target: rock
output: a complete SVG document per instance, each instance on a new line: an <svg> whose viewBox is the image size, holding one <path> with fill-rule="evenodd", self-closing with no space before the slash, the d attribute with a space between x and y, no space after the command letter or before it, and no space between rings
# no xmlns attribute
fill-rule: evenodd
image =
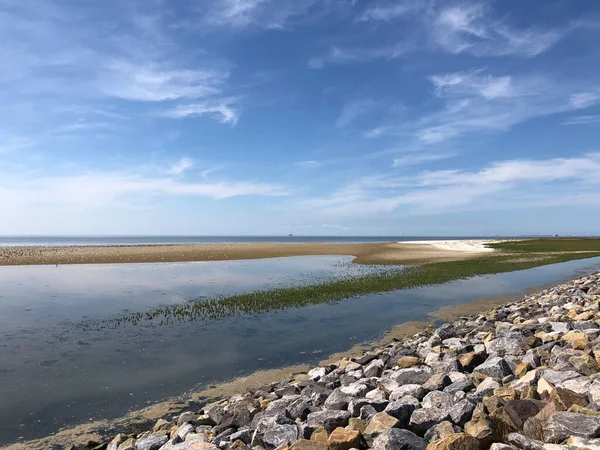
<svg viewBox="0 0 600 450"><path fill-rule="evenodd" d="M469 401L465 399L460 401L450 408L449 412L450 418L454 424L458 425L462 427L467 422L471 419L475 406Z"/></svg>
<svg viewBox="0 0 600 450"><path fill-rule="evenodd" d="M427 382L432 375L432 373L429 368L417 367L411 367L413 368L402 369L398 370L393 374L392 379L400 385L411 384L423 384Z"/></svg>
<svg viewBox="0 0 600 450"><path fill-rule="evenodd" d="M495 379L501 379L508 375L513 374L509 366L506 362L504 358L500 357L493 357L487 359L484 363L474 368L474 374L478 374L483 377L491 377Z"/></svg>
<svg viewBox="0 0 600 450"><path fill-rule="evenodd" d="M384 366L384 362L381 360L377 359L368 364L369 365L364 368L364 377L368 378L372 377L376 377L380 376Z"/></svg>
<svg viewBox="0 0 600 450"><path fill-rule="evenodd" d="M315 429L313 433L311 435L309 440L314 441L326 444L328 440L329 434L324 428L320 427L316 429Z"/></svg>
<svg viewBox="0 0 600 450"><path fill-rule="evenodd" d="M319 442L311 440L301 439L292 444L290 448L292 450L328 450L328 446L327 443Z"/></svg>
<svg viewBox="0 0 600 450"><path fill-rule="evenodd" d="M577 332L569 332L562 336L562 340L569 342L574 349L582 350L586 349L589 345L589 339L587 333Z"/></svg>
<svg viewBox="0 0 600 450"><path fill-rule="evenodd" d="M486 351L489 355L502 356L510 355L513 356L520 356L525 354L525 351L521 345L521 339L513 337L499 337L499 338L492 340L485 344Z"/></svg>
<svg viewBox="0 0 600 450"><path fill-rule="evenodd" d="M135 444L135 450L158 450L168 441L168 437L165 435L150 435L145 437L138 440Z"/></svg>
<svg viewBox="0 0 600 450"><path fill-rule="evenodd" d="M592 383L590 379L586 377L580 377L578 378L570 379L558 384L557 387L567 389L581 395L588 396L590 389Z"/></svg>
<svg viewBox="0 0 600 450"><path fill-rule="evenodd" d="M450 407L454 402L454 396L442 391L432 391L425 396L422 402L423 408L443 408Z"/></svg>
<svg viewBox="0 0 600 450"><path fill-rule="evenodd" d="M173 425L173 423L165 420L161 418L156 422L152 430L152 431L156 432L158 431L169 430Z"/></svg>
<svg viewBox="0 0 600 450"><path fill-rule="evenodd" d="M347 425L351 415L348 411L317 411L309 414L307 418L307 424L313 426L322 425L330 434L335 428L344 427Z"/></svg>
<svg viewBox="0 0 600 450"><path fill-rule="evenodd" d="M573 356L569 358L569 362L572 366L576 368L579 373L585 375L592 375L600 371L600 367L594 358L588 355L582 355L580 356Z"/></svg>
<svg viewBox="0 0 600 450"><path fill-rule="evenodd" d="M556 387L553 391L550 397L549 401L555 403L557 411L565 411L569 409L572 405L578 405L584 407L589 403L586 396L578 394L574 392L564 388Z"/></svg>
<svg viewBox="0 0 600 450"><path fill-rule="evenodd" d="M459 355L457 358L464 370L470 372L477 366L483 363L486 358L486 354L482 352L481 353L470 352Z"/></svg>
<svg viewBox="0 0 600 450"><path fill-rule="evenodd" d="M476 438L480 444L481 448L487 448L495 439L495 431L490 421L483 418L478 418L480 419L468 421L465 425L465 432Z"/></svg>
<svg viewBox="0 0 600 450"><path fill-rule="evenodd" d="M273 424L267 428L262 438L263 444L267 450L279 448L284 445L290 445L298 440L298 427L295 425L285 425Z"/></svg>
<svg viewBox="0 0 600 450"><path fill-rule="evenodd" d="M583 448L591 450L600 450L600 439L588 439L579 437L571 436L567 440L564 444L579 448Z"/></svg>
<svg viewBox="0 0 600 450"><path fill-rule="evenodd" d="M427 445L426 441L407 430L392 428L379 435L373 442L371 450L426 450Z"/></svg>
<svg viewBox="0 0 600 450"><path fill-rule="evenodd" d="M403 397L410 396L422 400L426 392L424 388L420 385L416 384L407 384L402 386L401 386L396 389L394 389L390 395L390 400L393 401L397 400Z"/></svg>
<svg viewBox="0 0 600 450"><path fill-rule="evenodd" d="M367 427L367 423L363 420L358 418L351 418L347 427L348 429L355 430L361 433L362 434L366 428Z"/></svg>
<svg viewBox="0 0 600 450"><path fill-rule="evenodd" d="M397 364L400 369L413 367L414 366L421 364L421 362L420 358L413 356L405 356L400 358L397 362Z"/></svg>
<svg viewBox="0 0 600 450"><path fill-rule="evenodd" d="M409 422L409 428L417 434L421 436L431 427L443 421L448 420L450 416L450 412L449 408L422 408L414 411Z"/></svg>
<svg viewBox="0 0 600 450"><path fill-rule="evenodd" d="M411 397L403 397L397 401L389 403L385 408L384 412L393 417L397 419L400 427L404 428L408 426L409 421L413 411L419 407L419 402L415 398Z"/></svg>
<svg viewBox="0 0 600 450"><path fill-rule="evenodd" d="M511 446L511 445L500 443L494 443L490 446L489 450L517 450L516 447Z"/></svg>
<svg viewBox="0 0 600 450"><path fill-rule="evenodd" d="M125 441L125 436L119 432L112 440L108 445L106 450L117 450L119 445L123 442Z"/></svg>
<svg viewBox="0 0 600 450"><path fill-rule="evenodd" d="M600 406L600 379L595 379L591 384L589 388L589 392L588 396L590 401L591 402L598 406Z"/></svg>
<svg viewBox="0 0 600 450"><path fill-rule="evenodd" d="M179 437L181 440L185 440L185 437L190 433L195 432L194 428L191 424L185 423L177 428L175 432L175 435Z"/></svg>
<svg viewBox="0 0 600 450"><path fill-rule="evenodd" d="M360 412L363 407L368 405L374 408L377 413L383 411L388 404L388 400L377 400L365 398L357 398L351 400L347 408L353 417L356 417L360 415Z"/></svg>
<svg viewBox="0 0 600 450"><path fill-rule="evenodd" d="M561 371L548 369L542 371L541 375L546 381L555 386L567 380L577 378L581 376L578 372L572 370L568 371Z"/></svg>
<svg viewBox="0 0 600 450"><path fill-rule="evenodd" d="M455 433L433 442L427 446L427 450L479 450L479 441L472 436L466 433Z"/></svg>
<svg viewBox="0 0 600 450"><path fill-rule="evenodd" d="M309 371L308 375L311 380L318 380L328 374L328 370L327 369L323 367L318 367L320 368L315 368Z"/></svg>
<svg viewBox="0 0 600 450"><path fill-rule="evenodd" d="M481 394L484 395L492 395L495 389L499 388L501 386L500 385L497 381L490 377L486 377L478 386L477 385L476 392Z"/></svg>
<svg viewBox="0 0 600 450"><path fill-rule="evenodd" d="M117 448L117 450L135 450L135 439L131 438L130 438L121 443Z"/></svg>
<svg viewBox="0 0 600 450"><path fill-rule="evenodd" d="M494 389L493 394L494 396L507 400L513 400L517 398L517 394L514 388L508 387L501 387Z"/></svg>
<svg viewBox="0 0 600 450"><path fill-rule="evenodd" d="M571 436L583 437L588 438L600 436L600 417L567 412L556 412L548 421L543 424L543 433L545 442L554 443L559 443Z"/></svg>
<svg viewBox="0 0 600 450"><path fill-rule="evenodd" d="M360 448L361 439L361 433L355 430L350 430L343 428L336 428L329 437L328 442L329 446L329 450L349 450L352 448Z"/></svg>
<svg viewBox="0 0 600 450"><path fill-rule="evenodd" d="M427 442L432 442L443 438L449 435L462 431L459 426L457 427L448 421L444 421L432 427L425 433L424 438Z"/></svg>
<svg viewBox="0 0 600 450"><path fill-rule="evenodd" d="M518 448L522 450L544 450L544 445L542 442L532 439L530 439L520 434L516 433L510 433L506 438L506 442L513 445Z"/></svg>
<svg viewBox="0 0 600 450"><path fill-rule="evenodd" d="M368 424L363 434L365 439L368 444L371 444L376 437L381 434L385 431L389 429L397 427L399 423L398 419L395 418L384 412L375 415Z"/></svg>
<svg viewBox="0 0 600 450"><path fill-rule="evenodd" d="M348 408L348 405L352 398L351 396L343 392L339 389L335 389L331 394L324 403L324 408L330 410L343 410Z"/></svg>

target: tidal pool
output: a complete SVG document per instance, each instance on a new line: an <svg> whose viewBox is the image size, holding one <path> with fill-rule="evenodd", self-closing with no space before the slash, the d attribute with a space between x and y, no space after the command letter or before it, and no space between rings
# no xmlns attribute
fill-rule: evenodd
<svg viewBox="0 0 600 450"><path fill-rule="evenodd" d="M347 350L357 343L378 339L388 329L401 322L427 320L427 314L442 307L523 291L529 288L557 282L600 267L600 258L574 261L516 272L476 277L440 285L359 297L336 302L255 314L238 315L221 319L172 322L161 325L155 321L124 324L116 327L97 327L90 324L132 313L148 311L160 305L172 305L194 299L321 281L388 269L348 264L350 257L295 257L266 260L163 264L0 267L0 445L50 434L62 427L99 419L117 417L129 411L215 383L261 370L301 363L313 363L333 353Z"/></svg>

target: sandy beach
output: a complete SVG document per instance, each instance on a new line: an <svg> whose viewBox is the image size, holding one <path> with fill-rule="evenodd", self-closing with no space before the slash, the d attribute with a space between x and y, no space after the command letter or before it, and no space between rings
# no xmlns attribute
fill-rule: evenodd
<svg viewBox="0 0 600 450"><path fill-rule="evenodd" d="M96 264L101 263L143 263L256 259L297 256L336 255L355 256L354 262L362 264L418 264L459 260L480 256L482 252L493 251L485 247L483 241L421 241L397 243L357 244L313 243L248 243L214 244L149 245L131 246L58 246L50 247L34 246L0 247L0 266L13 265Z"/></svg>

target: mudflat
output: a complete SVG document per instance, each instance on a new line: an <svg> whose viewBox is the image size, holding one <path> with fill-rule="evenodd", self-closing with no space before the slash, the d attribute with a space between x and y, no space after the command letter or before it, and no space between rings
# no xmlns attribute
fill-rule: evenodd
<svg viewBox="0 0 600 450"><path fill-rule="evenodd" d="M438 248L429 244L393 243L369 243L347 244L322 243L249 243L211 244L143 245L121 246L30 246L0 247L0 266L15 265L92 264L97 263L143 263L256 259L297 256L334 255L355 256L353 262L363 264L419 264L461 260L481 256L481 251L457 251L453 249Z"/></svg>

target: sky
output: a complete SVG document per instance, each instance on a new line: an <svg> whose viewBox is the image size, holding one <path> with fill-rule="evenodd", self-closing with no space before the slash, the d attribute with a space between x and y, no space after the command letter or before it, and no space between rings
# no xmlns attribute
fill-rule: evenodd
<svg viewBox="0 0 600 450"><path fill-rule="evenodd" d="M42 234L325 235L443 235L600 234L600 4L595 0L494 0L369 0L0 0L0 235Z"/></svg>

